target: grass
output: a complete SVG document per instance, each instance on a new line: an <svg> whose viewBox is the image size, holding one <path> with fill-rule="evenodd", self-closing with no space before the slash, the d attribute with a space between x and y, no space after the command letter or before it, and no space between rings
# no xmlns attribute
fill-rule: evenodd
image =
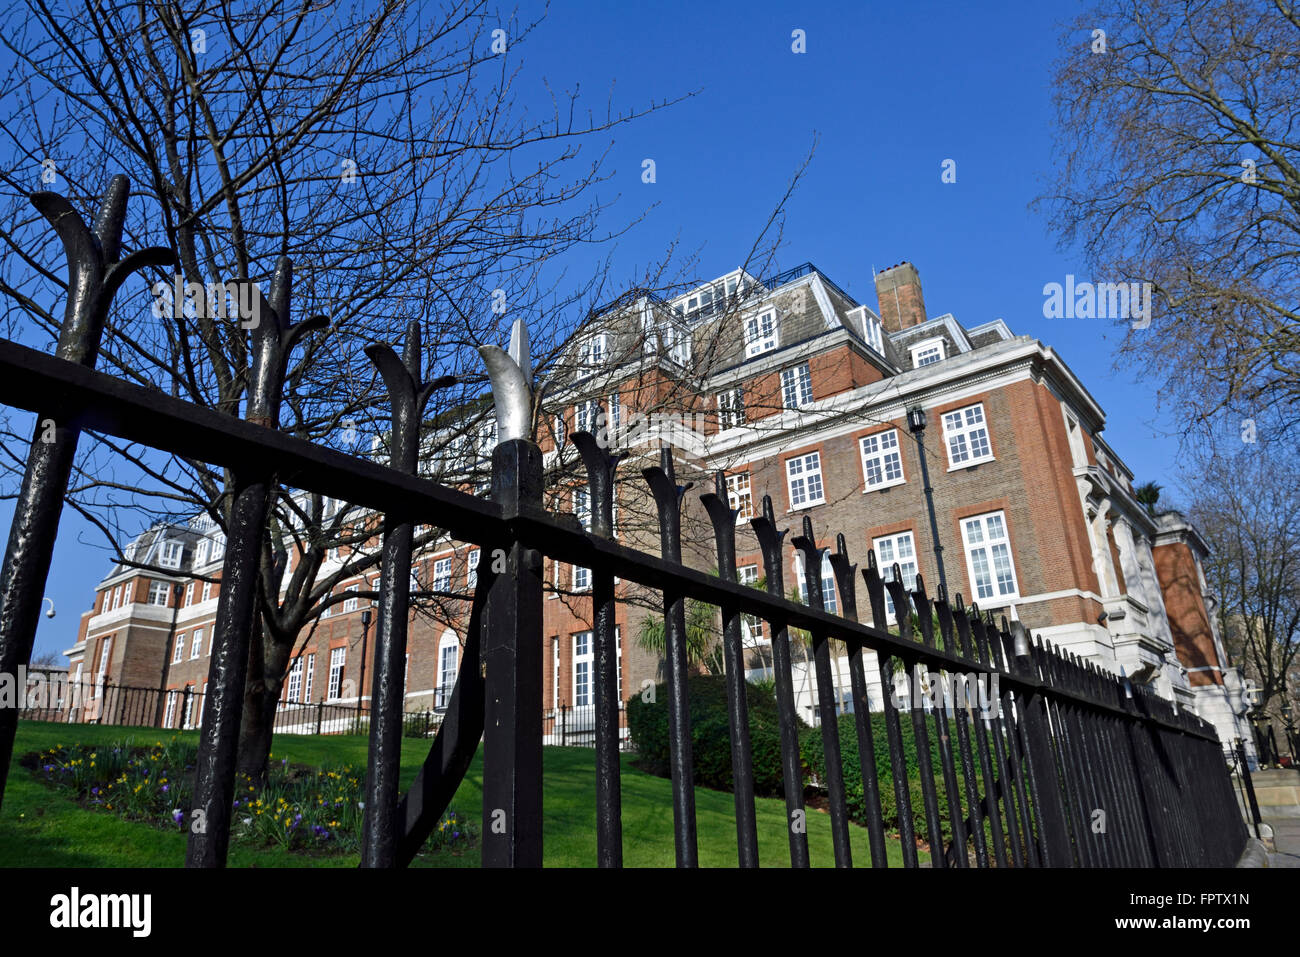
<svg viewBox="0 0 1300 957"><path fill-rule="evenodd" d="M76 743L107 745L131 736L151 744L159 738L156 730L25 722L19 724L13 765L0 814L0 867L175 867L184 862L185 834L119 818L112 812L82 807L68 792L51 788L17 763L23 754ZM544 864L549 867L589 867L595 863L594 750L581 748L546 748L544 754ZM666 867L674 865L671 783L634 768L631 755L622 755L622 791L624 863L633 867ZM697 787L696 796L699 859L702 866L735 867L737 857L733 795ZM283 736L276 739L272 753L293 763L318 767L349 763L365 766L367 739L361 736ZM231 867L356 867L357 854L306 854L233 842L228 860ZM769 867L789 864L784 801L772 799L756 800L760 861ZM829 815L808 809L808 845L813 866L833 865ZM476 824L481 816L482 764L477 756L451 805ZM423 854L416 866L477 867L479 862L477 847L455 854L444 851ZM403 740L401 787L405 791L429 746L424 739ZM866 830L851 825L855 864L869 864ZM889 841L890 866L903 864L898 841ZM182 738L197 741L197 732L181 732Z"/></svg>

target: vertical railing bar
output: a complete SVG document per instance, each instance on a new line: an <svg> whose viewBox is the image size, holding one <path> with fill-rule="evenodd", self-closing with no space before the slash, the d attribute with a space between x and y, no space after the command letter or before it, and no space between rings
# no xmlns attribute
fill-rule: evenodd
<svg viewBox="0 0 1300 957"><path fill-rule="evenodd" d="M688 679L684 598L679 590L663 592L665 624L666 679L669 702L670 771L673 789L675 855L677 867L697 867L698 861L691 733L687 683ZM676 482L670 448L661 449L660 467L641 470L656 499L660 528L662 558L676 564L681 564L680 519L681 498L691 485L679 486Z"/></svg>
<svg viewBox="0 0 1300 957"><path fill-rule="evenodd" d="M733 777L733 795L736 821L739 867L754 868L759 866L752 757L740 614L735 606L723 606L721 610L723 622L723 645ZM715 491L700 496L714 527L719 576L725 582L737 582L735 536L737 512L729 504L724 474L720 469L715 476Z"/></svg>
<svg viewBox="0 0 1300 957"><path fill-rule="evenodd" d="M31 658L63 506L81 432L77 423L46 417L38 411L23 476L15 504L0 576L0 674L14 676ZM56 357L93 369L98 357L105 321L115 293L132 273L147 266L171 265L176 259L170 250L152 246L120 258L122 232L129 192L128 177L119 173L108 180L93 223L88 227L66 197L49 191L29 194L32 205L50 224L61 241L67 263L67 300L56 349ZM2 805L17 730L18 708L0 708L0 801Z"/></svg>
<svg viewBox="0 0 1300 957"><path fill-rule="evenodd" d="M885 717L886 732L899 826L901 849L905 868L917 868L919 863L909 785L901 728L901 721L893 696L894 687L893 656L877 650L876 654L882 692L882 706ZM885 585L879 573L875 554L873 550L868 552L868 567L862 572L867 589L874 628L883 631L888 631L887 612L885 602Z"/></svg>
<svg viewBox="0 0 1300 957"><path fill-rule="evenodd" d="M803 776L799 745L799 724L795 702L788 626L784 620L767 620L771 631L775 694L777 700L787 827L792 868L806 868L810 866L807 836L807 816L803 795ZM764 495L759 516L751 520L751 527L757 537L763 557L767 593L784 599L782 541L789 530L776 528L771 496Z"/></svg>
<svg viewBox="0 0 1300 957"><path fill-rule="evenodd" d="M1008 867L1007 855L997 801L997 790L1001 790L1001 782L994 776L987 736L992 717L984 713L978 714L971 708L971 720L980 777L984 787L984 797L980 800L983 819L988 821L993 849L993 861L999 869ZM990 667L981 648L972 646L969 619L965 612L961 595L955 597L958 613L954 616L946 601L944 607L951 621L961 654L979 665ZM994 678L991 672L987 679L987 697L981 697L981 712L991 710L996 714L998 697L993 685ZM989 866L986 858L982 866Z"/></svg>
<svg viewBox="0 0 1300 957"><path fill-rule="evenodd" d="M911 719L929 841L932 868L947 868L941 828L941 820L937 802L937 792L933 775L933 762L923 705L915 700L909 700L909 714ZM912 615L909 595L901 577L901 569L895 564L892 578L886 585L894 605L899 637L904 640L913 640L911 628ZM905 660L913 689L919 685L920 676L916 670L923 668L919 658L909 658Z"/></svg>
<svg viewBox="0 0 1300 957"><path fill-rule="evenodd" d="M1016 820L1022 838L1026 866L1041 867L1040 839L1035 826L1038 812L1030 806L1023 738L1020 726L1023 718L1023 703L1019 695L1006 688L1002 694L1002 721L1008 772L1012 775L1015 790ZM1010 637L998 634L979 612L978 607L972 604L975 626L1004 673L1011 675L1019 673L1005 647Z"/></svg>
<svg viewBox="0 0 1300 957"><path fill-rule="evenodd" d="M932 712L936 738L953 836L951 848L945 848L945 859L951 850L954 864L959 868L968 868L967 835L962 808L961 791L958 783L949 730L953 721L947 704L942 669L937 674L940 684L937 695L931 694L939 702ZM934 622L934 607L926 592L923 577L917 573L912 596L925 647L935 647Z"/></svg>
<svg viewBox="0 0 1300 957"><path fill-rule="evenodd" d="M1055 695L1049 693L1044 695L1053 728L1059 778L1062 783L1067 821L1073 834L1073 843L1078 864L1082 867L1094 867L1100 864L1090 837L1091 832L1089 806L1096 803L1085 796L1085 776L1079 767L1073 710L1069 704L1058 701ZM1061 663L1050 643L1046 642L1037 652L1046 682L1051 689L1062 688L1065 683L1060 667Z"/></svg>
<svg viewBox="0 0 1300 957"><path fill-rule="evenodd" d="M884 833L883 816L876 766L871 713L865 669L862 661L863 649L859 641L849 641L847 649L856 736L866 812L869 843L873 868L888 868L887 846ZM839 593L841 616L853 622L859 621L854 574L856 566L849 562L845 537L842 533L837 535L836 551L830 557Z"/></svg>
<svg viewBox="0 0 1300 957"><path fill-rule="evenodd" d="M969 673L962 678L962 695L965 700L959 703L955 698L957 685L955 680L947 684L953 692L953 700L945 705L948 721L955 726L958 743L958 755L961 765L961 774L969 817L967 823L975 854L977 868L989 867L989 854L984 832L984 809L981 803L970 734L967 718L978 721L970 700ZM939 597L934 606L939 623L939 630L945 646L952 653L968 659L968 651L959 645L954 629L953 616L942 584Z"/></svg>
<svg viewBox="0 0 1300 957"><path fill-rule="evenodd" d="M817 690L817 705L824 755L831 820L833 849L837 867L852 867L846 794L840 753L835 685L833 680L828 637L823 628L813 628L811 634ZM824 551L816 545L810 516L804 515L803 534L793 539L792 544L803 556L804 576L808 605L816 612L824 612L821 571Z"/></svg>
<svg viewBox="0 0 1300 957"><path fill-rule="evenodd" d="M405 675L414 525L409 515L390 512L384 516L381 545L381 583L373 671L361 857L362 868L390 868L398 865L397 846L404 830L398 814L402 735L402 712ZM404 350L401 359L388 345L374 343L364 348L387 386L391 409L391 427L389 437L389 468L407 475L416 475L424 407L435 390L455 384L455 377L442 377L426 384L423 380L422 334L418 320L407 325ZM358 686L358 718L364 688Z"/></svg>
<svg viewBox="0 0 1300 957"><path fill-rule="evenodd" d="M614 632L616 610L613 574L606 567L591 568L593 588L593 636L595 656L595 739L596 761L597 861L598 867L622 867L621 790L620 744L617 643ZM622 457L607 452L608 442L589 432L581 431L570 436L570 441L579 449L587 472L593 534L603 538L613 537L614 473ZM601 406L597 421L605 421L606 411ZM607 438L610 432L607 428L598 433Z"/></svg>

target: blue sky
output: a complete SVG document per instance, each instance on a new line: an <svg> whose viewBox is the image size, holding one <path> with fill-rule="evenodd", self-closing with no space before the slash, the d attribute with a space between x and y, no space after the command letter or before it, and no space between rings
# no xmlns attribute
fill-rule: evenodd
<svg viewBox="0 0 1300 957"><path fill-rule="evenodd" d="M967 328L996 318L1055 347L1109 414L1105 437L1138 476L1174 486L1178 443L1174 416L1157 416L1157 386L1111 370L1119 331L1104 320L1042 318L1044 283L1090 278L1078 252L1057 250L1047 222L1026 207L1051 182L1053 117L1048 82L1063 23L1076 12L1076 4L1038 2L966 4L928 2L817 5L815 9L789 3L558 3L539 32L524 45L523 101L545 105L543 77L558 91L580 84L585 103L601 113L609 90L624 110L698 90L696 97L616 132L609 159L616 176L600 193L612 201L611 227L659 204L612 252L616 277L630 278L674 241L700 255L699 278L717 277L739 264L817 134L818 151L788 210L781 266L811 261L849 293L875 307L872 271L909 259L920 270L929 314L951 312ZM104 554L77 541L95 537L77 517L66 513L47 592L59 608L55 620L41 619L37 652L69 648L105 567ZM956 160L957 183L941 183L941 163ZM805 30L807 53L792 53L792 30ZM656 183L641 182L642 160L655 160ZM1 504L0 519L7 525L12 505ZM1080 32L1075 38L1082 52L1090 38Z"/></svg>

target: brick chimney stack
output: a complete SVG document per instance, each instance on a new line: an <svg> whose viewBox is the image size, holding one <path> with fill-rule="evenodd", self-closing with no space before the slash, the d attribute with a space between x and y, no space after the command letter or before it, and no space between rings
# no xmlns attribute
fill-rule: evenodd
<svg viewBox="0 0 1300 957"><path fill-rule="evenodd" d="M925 322L927 318L918 270L909 262L903 262L879 272L875 278L879 313L885 332L896 332Z"/></svg>

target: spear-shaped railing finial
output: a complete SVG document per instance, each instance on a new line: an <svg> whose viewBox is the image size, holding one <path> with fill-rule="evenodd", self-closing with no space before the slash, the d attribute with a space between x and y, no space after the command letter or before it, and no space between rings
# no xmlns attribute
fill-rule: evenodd
<svg viewBox="0 0 1300 957"><path fill-rule="evenodd" d="M545 386L544 382L535 388L532 381L532 366L527 328L521 319L516 319L512 327L508 352L492 344L478 346L479 352L487 366L493 389L498 438L498 442L532 438L535 417Z"/></svg>

